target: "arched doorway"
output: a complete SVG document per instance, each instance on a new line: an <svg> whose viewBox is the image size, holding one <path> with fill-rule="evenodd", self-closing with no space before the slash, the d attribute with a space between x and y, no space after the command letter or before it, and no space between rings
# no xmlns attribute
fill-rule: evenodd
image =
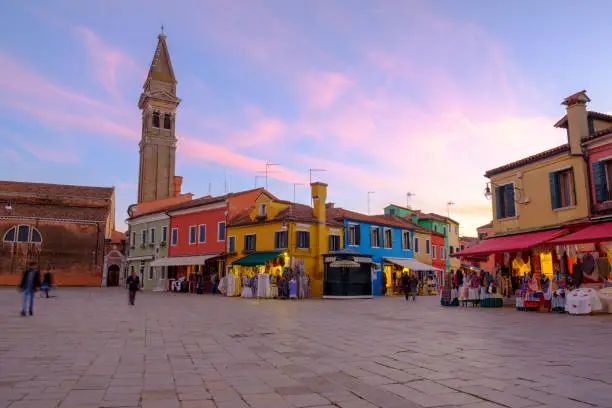
<svg viewBox="0 0 612 408"><path fill-rule="evenodd" d="M114 264L108 267L108 271L107 286L111 287L115 287L119 285L120 272L120 268L118 265Z"/></svg>

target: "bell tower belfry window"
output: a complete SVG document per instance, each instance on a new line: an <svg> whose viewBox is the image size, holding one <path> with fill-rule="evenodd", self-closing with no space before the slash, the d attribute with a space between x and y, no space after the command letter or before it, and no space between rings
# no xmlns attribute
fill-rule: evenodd
<svg viewBox="0 0 612 408"><path fill-rule="evenodd" d="M158 37L158 42L143 89L138 105L142 112L142 134L140 144L140 159L138 193L138 203L156 200L172 196L174 192L175 164L176 147L175 124L176 110L181 101L176 95L176 81L166 43L166 37L162 32Z"/></svg>

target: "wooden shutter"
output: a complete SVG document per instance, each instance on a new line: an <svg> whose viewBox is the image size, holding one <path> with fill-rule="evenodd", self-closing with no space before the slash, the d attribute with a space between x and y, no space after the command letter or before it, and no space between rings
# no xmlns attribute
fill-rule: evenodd
<svg viewBox="0 0 612 408"><path fill-rule="evenodd" d="M558 185L558 180L557 173L552 172L554 173L549 173L549 180L551 199L551 205L552 209L556 209L560 207L560 201Z"/></svg>
<svg viewBox="0 0 612 408"><path fill-rule="evenodd" d="M596 202L600 203L608 200L609 194L606 175L605 163L606 162L602 161L592 163L594 186L595 188Z"/></svg>
<svg viewBox="0 0 612 408"><path fill-rule="evenodd" d="M507 184L505 187L505 206L506 204L508 210L506 215L508 216L506 217L515 217L516 215L516 205L515 200L514 185L512 184Z"/></svg>
<svg viewBox="0 0 612 408"><path fill-rule="evenodd" d="M496 208L496 218L501 220L504 216L503 211L503 190L505 190L501 187L495 187L495 192L496 200L495 204Z"/></svg>

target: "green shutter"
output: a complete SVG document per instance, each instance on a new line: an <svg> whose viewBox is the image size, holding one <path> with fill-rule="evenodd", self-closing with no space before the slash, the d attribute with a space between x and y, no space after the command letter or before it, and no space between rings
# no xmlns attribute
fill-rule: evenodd
<svg viewBox="0 0 612 408"><path fill-rule="evenodd" d="M549 173L549 179L551 199L551 203L552 209L556 209L560 207L560 201L558 184L558 180L557 173L552 172L554 173Z"/></svg>
<svg viewBox="0 0 612 408"><path fill-rule="evenodd" d="M607 183L605 164L605 161L600 161L592 163L594 186L595 188L596 200L598 203L603 202L608 200L609 193Z"/></svg>
<svg viewBox="0 0 612 408"><path fill-rule="evenodd" d="M505 198L508 211L507 217L516 217L515 198L514 185L512 184L507 184L505 187Z"/></svg>

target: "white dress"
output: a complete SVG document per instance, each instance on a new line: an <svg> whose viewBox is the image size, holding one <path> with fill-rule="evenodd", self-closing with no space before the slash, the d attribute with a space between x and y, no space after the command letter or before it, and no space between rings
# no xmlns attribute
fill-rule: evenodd
<svg viewBox="0 0 612 408"><path fill-rule="evenodd" d="M251 298L253 297L251 288L247 285L249 280L247 276L243 274L242 279L242 291L240 295L241 297L246 298Z"/></svg>

